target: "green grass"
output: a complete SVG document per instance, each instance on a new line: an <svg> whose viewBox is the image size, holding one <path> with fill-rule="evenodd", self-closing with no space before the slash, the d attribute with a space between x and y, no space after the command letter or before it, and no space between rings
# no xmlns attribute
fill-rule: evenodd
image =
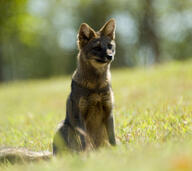
<svg viewBox="0 0 192 171"><path fill-rule="evenodd" d="M182 170L192 170L192 61L188 61L183 63L176 62L157 66L149 68L127 69L114 70L112 73L112 82L115 98L115 108L114 112L116 124L116 133L119 144L116 148L109 147L103 148L98 151L76 155L67 154L59 159L54 159L48 162L43 162L18 165L20 164L12 165L0 166L0 170L59 170L112 170L139 170L143 171ZM52 138L57 125L61 120L65 118L65 102L70 90L70 77L65 78L57 78L46 80L39 80L27 81L4 84L0 84L0 146L21 146L33 150L51 150Z"/></svg>

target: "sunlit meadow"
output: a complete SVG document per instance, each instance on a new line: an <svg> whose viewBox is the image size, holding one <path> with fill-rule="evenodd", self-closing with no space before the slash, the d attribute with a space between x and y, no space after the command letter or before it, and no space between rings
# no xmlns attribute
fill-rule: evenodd
<svg viewBox="0 0 192 171"><path fill-rule="evenodd" d="M110 147L103 148L97 151L75 155L67 154L60 158L53 158L53 160L44 162L20 164L13 165L9 164L0 166L0 170L92 170L151 170L155 171L160 170L192 170L192 61L179 63L175 62L153 66L149 68L122 69L112 70L112 86L114 91L115 101L115 106L114 111L116 127L116 136L119 144L114 148ZM58 123L65 118L65 102L70 90L70 77L63 77L59 78L54 78L47 80L37 80L18 82L5 83L0 85L0 146L24 147L34 151L47 150L52 150L52 139Z"/></svg>

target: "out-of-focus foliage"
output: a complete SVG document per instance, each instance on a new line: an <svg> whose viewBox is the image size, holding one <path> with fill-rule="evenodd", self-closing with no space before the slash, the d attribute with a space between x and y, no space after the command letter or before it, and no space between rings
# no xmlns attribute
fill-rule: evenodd
<svg viewBox="0 0 192 171"><path fill-rule="evenodd" d="M117 23L117 35L116 33L117 49L116 58L112 67L143 65L148 66L154 63L175 59L182 60L190 58L192 53L192 1L188 1L172 0L168 1L154 0L145 0L141 1L137 0L121 0L117 1L113 0L78 0L74 1L64 0L51 1L43 0L0 0L0 80L4 81L8 80L47 77L54 75L62 75L73 71L76 64L76 58L77 52L76 39L79 26L84 21L97 30L111 17L115 18Z"/></svg>

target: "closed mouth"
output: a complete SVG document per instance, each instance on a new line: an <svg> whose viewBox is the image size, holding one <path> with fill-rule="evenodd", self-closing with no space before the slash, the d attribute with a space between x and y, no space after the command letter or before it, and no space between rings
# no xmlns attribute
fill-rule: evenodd
<svg viewBox="0 0 192 171"><path fill-rule="evenodd" d="M108 61L107 60L95 59L98 63L107 63Z"/></svg>

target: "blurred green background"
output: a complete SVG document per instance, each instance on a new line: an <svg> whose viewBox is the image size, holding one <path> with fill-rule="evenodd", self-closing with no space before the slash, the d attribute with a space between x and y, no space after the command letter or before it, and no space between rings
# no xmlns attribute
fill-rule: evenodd
<svg viewBox="0 0 192 171"><path fill-rule="evenodd" d="M116 37L117 45L117 49L116 58L112 67L120 67L149 66L153 64L173 60L185 60L192 57L192 1L188 0L117 0L56 0L52 1L46 0L0 0L0 81L18 80L36 78L44 78L71 73L75 69L77 52L76 37L79 26L82 22L86 22L92 27L97 30L111 17L115 18L117 23Z"/></svg>

